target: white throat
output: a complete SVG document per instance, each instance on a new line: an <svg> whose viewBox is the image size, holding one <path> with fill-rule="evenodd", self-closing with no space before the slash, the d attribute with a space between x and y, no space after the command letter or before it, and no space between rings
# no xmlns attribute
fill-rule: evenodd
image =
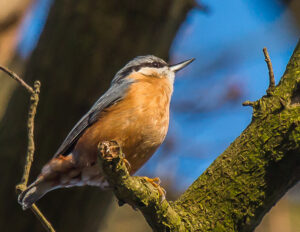
<svg viewBox="0 0 300 232"><path fill-rule="evenodd" d="M161 68L145 67L141 68L138 72L146 76L154 76L163 77L167 78L170 82L170 83L173 87L175 77L175 73L172 71L171 71L169 67L166 66Z"/></svg>

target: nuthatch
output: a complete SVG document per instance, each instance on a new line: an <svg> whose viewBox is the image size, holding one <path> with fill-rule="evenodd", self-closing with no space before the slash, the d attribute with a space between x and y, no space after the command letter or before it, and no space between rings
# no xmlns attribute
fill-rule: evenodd
<svg viewBox="0 0 300 232"><path fill-rule="evenodd" d="M130 173L133 174L149 159L164 140L167 133L169 122L169 109L173 86L175 73L189 64L195 59L191 59L174 65L169 65L163 60L152 55L137 57L128 63L117 73L113 79L110 87L104 95L100 97L92 107L79 121L70 132L59 148L54 156L42 169L41 173L38 177L25 191L21 193L18 199L24 210L26 209L48 192L56 188L89 185L98 186L103 188L108 187L108 183L104 176L99 164L97 164L97 147L100 142L107 141L116 141L120 146L131 166Z"/></svg>

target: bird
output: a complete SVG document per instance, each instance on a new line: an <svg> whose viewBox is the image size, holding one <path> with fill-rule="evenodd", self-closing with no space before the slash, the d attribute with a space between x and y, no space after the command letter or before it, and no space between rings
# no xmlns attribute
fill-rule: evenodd
<svg viewBox="0 0 300 232"><path fill-rule="evenodd" d="M89 185L93 186L97 186L103 189L109 188L108 182L98 162L97 156L98 152L97 147L100 142L109 141L116 141L122 149L126 159L130 165L130 174L133 175L154 153L163 142L166 136L169 125L169 119L170 103L174 85L175 73L193 62L194 58L172 65L170 65L162 59L152 55L147 55L143 56L139 56L130 61L121 69L116 74L112 80L109 88L94 104L90 109L77 123L69 133L51 160L44 165L40 173L34 182L30 185L19 195L18 200L24 210L30 207L48 192L58 188Z"/></svg>

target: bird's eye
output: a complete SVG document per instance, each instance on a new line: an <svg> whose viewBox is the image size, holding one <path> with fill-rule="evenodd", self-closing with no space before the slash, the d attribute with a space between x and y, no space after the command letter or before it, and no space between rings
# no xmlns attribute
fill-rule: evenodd
<svg viewBox="0 0 300 232"><path fill-rule="evenodd" d="M159 68L160 66L161 65L157 62L154 62L152 63L153 67Z"/></svg>

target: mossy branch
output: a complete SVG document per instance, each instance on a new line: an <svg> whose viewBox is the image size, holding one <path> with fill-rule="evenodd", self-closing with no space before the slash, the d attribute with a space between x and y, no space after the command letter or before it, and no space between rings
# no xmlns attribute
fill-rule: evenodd
<svg viewBox="0 0 300 232"><path fill-rule="evenodd" d="M183 212L193 225L193 229L199 231L253 231L263 217L288 189L298 182L300 177L300 104L295 100L300 93L300 41L297 46L289 62L285 74L276 88L269 57L267 61L270 73L269 77L270 83L268 90L273 92L252 103L248 101L245 105L253 106L253 117L251 123L242 133L210 166L189 188L175 203L178 212ZM265 56L267 53L264 48Z"/></svg>
<svg viewBox="0 0 300 232"><path fill-rule="evenodd" d="M172 207L161 195L160 191L147 181L145 177L130 176L126 166L121 149L115 141L111 141L109 142L103 142L99 144L99 153L100 165L108 179L110 186L112 186L115 194L119 201L119 204L127 203L135 209L139 209L143 214L147 221L154 231L175 231L179 232L184 231L189 231L184 223Z"/></svg>
<svg viewBox="0 0 300 232"><path fill-rule="evenodd" d="M30 86L22 79L16 74L8 69L0 65L0 70L4 71L7 74L14 79L23 87L30 93L30 105L28 114L27 127L28 142L27 147L27 152L23 175L21 181L22 182L15 187L18 193L24 191L27 187L31 167L34 157L35 146L34 141L34 121L36 113L39 100L40 87L41 85L40 81L36 80L33 88ZM36 216L45 228L46 230L51 232L55 232L55 231L51 224L42 213L34 203L31 208L31 209Z"/></svg>

